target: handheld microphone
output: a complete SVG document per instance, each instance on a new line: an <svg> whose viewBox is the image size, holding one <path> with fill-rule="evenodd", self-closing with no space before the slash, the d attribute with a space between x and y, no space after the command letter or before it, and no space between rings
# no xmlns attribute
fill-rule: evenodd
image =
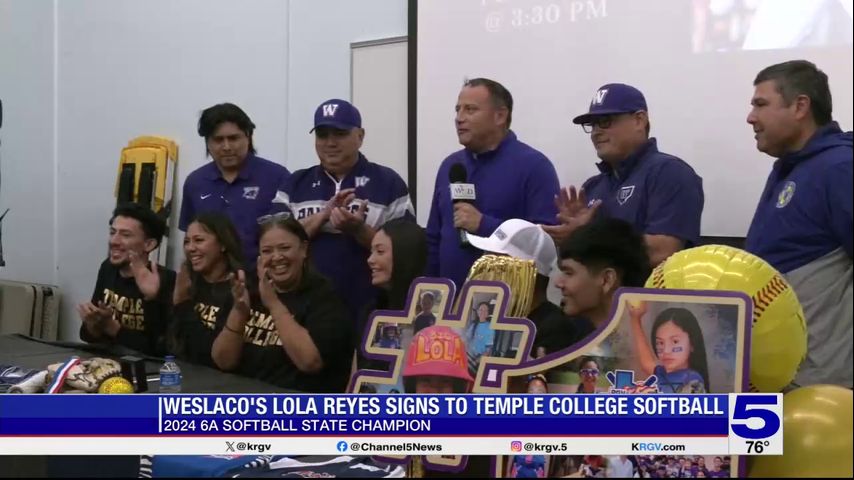
<svg viewBox="0 0 854 480"><path fill-rule="evenodd" d="M466 183L467 179L467 171L465 167L462 163L454 163L449 170L450 196L453 204L460 202L473 203L476 198L475 185L470 183ZM463 228L458 228L460 246L465 247L471 246L467 237L467 233Z"/></svg>

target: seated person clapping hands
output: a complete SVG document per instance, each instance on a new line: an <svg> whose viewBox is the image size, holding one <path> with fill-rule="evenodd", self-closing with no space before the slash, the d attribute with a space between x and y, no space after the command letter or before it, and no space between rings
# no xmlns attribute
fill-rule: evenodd
<svg viewBox="0 0 854 480"><path fill-rule="evenodd" d="M316 273L309 263L309 239L302 225L292 217L275 217L261 225L256 278L248 278L241 269L232 282L233 305L222 330L213 342L212 359L218 368L256 378L278 386L308 392L343 392L347 384L353 355L353 345L350 340L352 328L344 305L334 292L328 280Z"/></svg>

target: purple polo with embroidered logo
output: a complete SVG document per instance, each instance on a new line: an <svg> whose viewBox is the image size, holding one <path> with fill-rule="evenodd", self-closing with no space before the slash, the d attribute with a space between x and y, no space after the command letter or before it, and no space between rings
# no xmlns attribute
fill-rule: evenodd
<svg viewBox="0 0 854 480"><path fill-rule="evenodd" d="M289 177L290 173L284 166L254 155L250 154L233 182L229 183L223 177L215 162L211 161L191 173L184 182L179 228L184 232L194 217L201 212L220 212L226 214L231 220L239 234L244 256L244 262L251 271L255 269L258 253L258 241L259 219L271 213L271 203L276 194L277 187Z"/></svg>
<svg viewBox="0 0 854 480"><path fill-rule="evenodd" d="M473 264L484 253L478 249L461 247L458 230L454 227L453 214L454 208L450 193L449 171L452 165L459 163L466 167L467 182L475 185L476 197L474 204L483 216L476 236L489 237L503 221L514 218L522 219L537 224L555 224L557 211L554 200L560 189L557 174L550 160L542 153L519 140L513 131L509 131L495 150L478 154L465 149L454 152L443 161L437 173L430 213L426 230L428 246L427 274L451 279L457 287L461 288Z"/></svg>
<svg viewBox="0 0 854 480"><path fill-rule="evenodd" d="M703 182L690 165L677 157L658 151L656 138L650 138L639 148L615 166L603 161L597 164L601 173L587 180L582 187L590 204L597 200L602 202L597 214L628 221L639 232L650 235L665 235L678 238L685 242L686 247L697 245L700 237L701 216L704 204ZM592 122L596 117L648 111L644 95L636 88L622 83L611 83L599 88L591 101L588 112L572 119L575 124L586 124Z"/></svg>
<svg viewBox="0 0 854 480"><path fill-rule="evenodd" d="M636 230L644 234L673 236L684 241L687 247L697 245L700 237L700 224L704 201L702 180L687 163L677 157L658 151L656 139L652 138L637 151L618 164L616 170L604 161L597 164L601 173L587 180L583 186L588 202L602 200L597 214L621 219L633 224Z"/></svg>

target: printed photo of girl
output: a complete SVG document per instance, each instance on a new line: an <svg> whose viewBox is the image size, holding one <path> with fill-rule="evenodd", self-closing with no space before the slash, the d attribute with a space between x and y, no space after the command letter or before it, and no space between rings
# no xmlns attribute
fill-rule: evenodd
<svg viewBox="0 0 854 480"><path fill-rule="evenodd" d="M646 340L642 322L648 310L648 305L645 301L634 304L629 303L629 313L632 333L642 373L646 375L655 374L658 380L658 388L661 393L710 393L706 348L702 331L694 314L686 308L672 307L664 310L656 316L651 329L649 344Z"/></svg>
<svg viewBox="0 0 854 480"><path fill-rule="evenodd" d="M467 346L468 367L470 375L475 376L479 367L481 358L485 355L489 356L493 355L493 346L495 338L495 332L492 328L490 323L492 314L490 302L494 302L496 296L491 293L488 297L484 297L480 300L473 302L473 309L469 313L467 324L463 333L464 340Z"/></svg>

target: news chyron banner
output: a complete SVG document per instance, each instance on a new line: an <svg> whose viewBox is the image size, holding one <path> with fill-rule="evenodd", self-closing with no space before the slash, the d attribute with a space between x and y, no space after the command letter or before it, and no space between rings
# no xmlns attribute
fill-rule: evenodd
<svg viewBox="0 0 854 480"><path fill-rule="evenodd" d="M389 453L486 455L580 453L591 451L609 455L682 453L688 455L778 454L782 453L781 394L631 395L526 394L420 395L216 395L158 395L5 395L0 398L0 446L5 454L165 454L188 455L265 453L279 455L320 455L339 454L380 455Z"/></svg>
<svg viewBox="0 0 854 480"><path fill-rule="evenodd" d="M537 339L535 324L519 312L531 313L530 299L523 298L533 287L513 277L496 275L506 281L468 280L456 301L453 283L443 279L419 279L411 286L407 308L402 312L375 311L363 337L363 353L374 363L354 375L351 392L389 394L450 393L582 395L624 398L634 396L690 395L739 393L749 391L749 377L751 298L740 292L621 289L614 298L609 319L579 342L561 346L557 331ZM591 429L575 450L559 442L546 448L513 450L507 455L471 459L460 454L426 455L420 460L425 469L511 477L529 475L548 477L582 474L593 475L606 467L607 455L632 455L637 469L651 470L708 462L710 472L719 464L718 476L745 474L745 462L736 456L749 453L743 449L722 451L714 448L698 448L690 457L664 446L674 437L711 440L712 433L678 415L663 422L685 430L657 432L656 420L645 424L653 449L645 453L640 444L619 454L608 447L614 439L604 424L617 417L605 416L585 425ZM536 426L541 437L569 433L556 417ZM769 417L750 421L778 427ZM497 432L510 420L494 418ZM460 435L469 433L465 423L457 423ZM524 420L534 426L533 415ZM384 456L384 462L401 458ZM470 443L483 444L479 436ZM765 453L770 446L758 445Z"/></svg>

